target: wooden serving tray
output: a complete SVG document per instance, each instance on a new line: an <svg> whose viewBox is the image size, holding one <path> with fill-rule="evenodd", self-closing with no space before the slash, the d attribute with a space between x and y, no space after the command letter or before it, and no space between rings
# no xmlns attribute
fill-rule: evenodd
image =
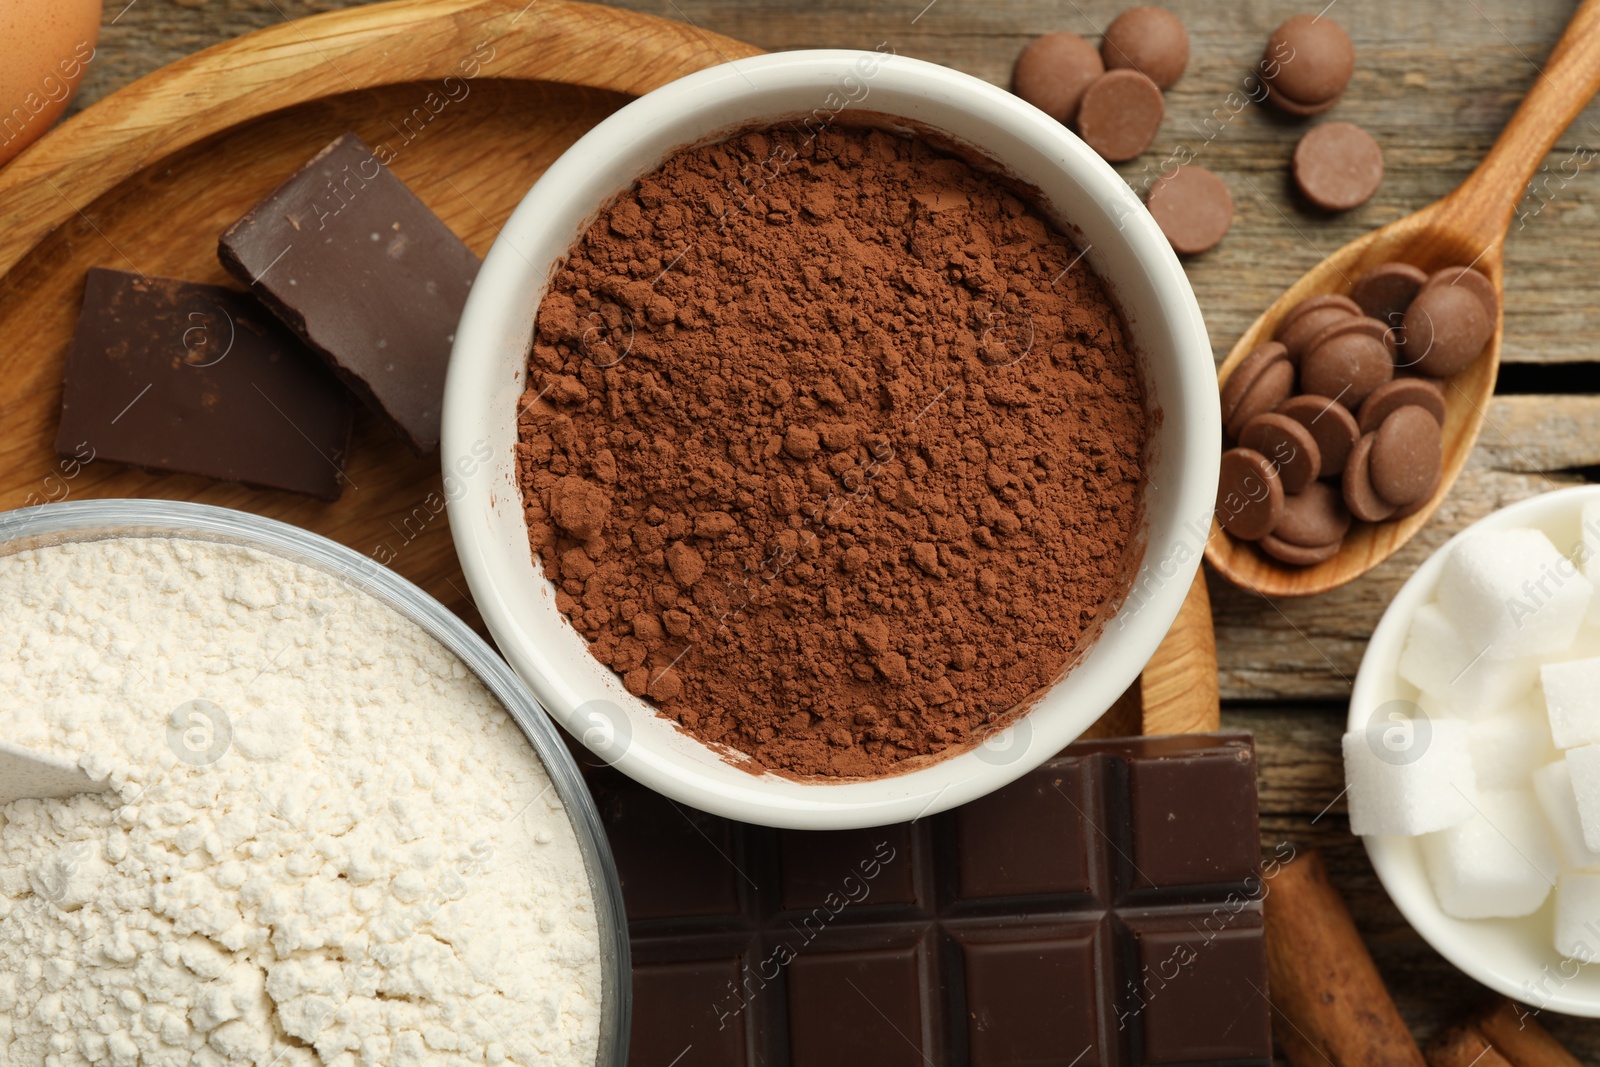
<svg viewBox="0 0 1600 1067"><path fill-rule="evenodd" d="M154 475L102 462L62 462L52 450L60 403L62 362L72 334L87 269L93 265L232 286L215 257L218 234L337 135L351 129L372 145L390 147L394 172L481 256L534 179L580 135L632 97L710 65L760 53L757 48L683 24L569 0L397 0L297 20L228 41L163 68L100 101L51 132L0 172L0 418L0 509L95 496L186 499L251 511L314 530L388 564L480 628L450 538L437 458L418 460L365 411L358 417L344 497L333 503L180 475ZM1161 732L1215 728L1218 672L1204 581L1197 580L1183 613L1142 682L1105 720L1103 730Z"/></svg>

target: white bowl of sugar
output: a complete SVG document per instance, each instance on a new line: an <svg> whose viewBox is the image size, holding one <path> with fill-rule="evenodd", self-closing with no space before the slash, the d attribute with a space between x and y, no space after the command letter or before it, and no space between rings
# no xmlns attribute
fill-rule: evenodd
<svg viewBox="0 0 1600 1067"><path fill-rule="evenodd" d="M1376 874L1406 919L1438 952L1476 981L1535 1008L1600 1018L1600 848L1600 804L1600 686L1584 679L1600 679L1600 485L1559 490L1512 504L1462 531L1423 564L1396 595L1371 638L1354 687L1344 744L1352 831L1362 835Z"/></svg>

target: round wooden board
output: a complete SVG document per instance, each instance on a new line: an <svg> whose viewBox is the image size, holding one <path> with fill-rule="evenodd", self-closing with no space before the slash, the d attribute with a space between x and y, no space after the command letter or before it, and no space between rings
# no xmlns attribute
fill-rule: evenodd
<svg viewBox="0 0 1600 1067"><path fill-rule="evenodd" d="M347 129L394 152L393 171L481 256L532 182L579 136L634 96L709 65L758 54L757 48L680 23L567 0L398 0L301 19L229 41L162 69L85 109L0 171L0 327L0 381L0 510L65 499L147 497L191 500L242 509L303 526L383 560L481 629L450 540L437 459L414 459L390 432L364 411L358 418L343 498L332 504L188 476L151 474L103 463L63 464L53 452L64 362L88 269L93 265L231 286L216 257L217 235L325 145ZM1209 604L1199 580L1173 633L1145 674L1142 720L1148 732L1215 728L1217 677ZM1125 704L1106 721L1138 729L1138 703Z"/></svg>

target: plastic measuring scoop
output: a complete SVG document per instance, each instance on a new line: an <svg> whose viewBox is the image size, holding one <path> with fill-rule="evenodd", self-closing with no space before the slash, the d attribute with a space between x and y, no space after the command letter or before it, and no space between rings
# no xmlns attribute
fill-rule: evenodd
<svg viewBox="0 0 1600 1067"><path fill-rule="evenodd" d="M96 781L74 762L0 740L0 805L21 799L58 799L91 792L104 792L112 788L108 780Z"/></svg>

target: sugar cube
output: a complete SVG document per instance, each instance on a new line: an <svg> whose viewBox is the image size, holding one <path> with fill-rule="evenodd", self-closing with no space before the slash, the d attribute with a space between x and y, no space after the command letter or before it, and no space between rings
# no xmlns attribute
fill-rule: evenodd
<svg viewBox="0 0 1600 1067"><path fill-rule="evenodd" d="M1551 735L1557 747L1564 749L1584 745L1600 743L1600 657L1548 664L1539 670Z"/></svg>
<svg viewBox="0 0 1600 1067"><path fill-rule="evenodd" d="M1460 541L1446 559L1439 585L1438 604L1473 654L1499 661L1557 652L1570 646L1587 614L1594 588L1572 561L1562 554L1544 533L1530 528L1479 532Z"/></svg>
<svg viewBox="0 0 1600 1067"><path fill-rule="evenodd" d="M1590 623L1586 622L1580 629L1572 644L1566 649L1541 655L1539 659L1542 664L1558 663L1600 657L1600 628ZM1600 588L1591 600L1591 604L1600 604Z"/></svg>
<svg viewBox="0 0 1600 1067"><path fill-rule="evenodd" d="M1586 845L1592 850L1600 852L1600 745L1588 745L1567 750L1566 761Z"/></svg>
<svg viewBox="0 0 1600 1067"><path fill-rule="evenodd" d="M1549 894L1561 869L1554 845L1531 789L1492 789L1479 791L1476 812L1465 822L1420 838L1425 867L1443 911L1453 917L1467 919L1523 916L1538 910Z"/></svg>
<svg viewBox="0 0 1600 1067"><path fill-rule="evenodd" d="M1525 659L1495 660L1482 653L1482 648L1469 648L1439 606L1430 604L1419 609L1413 619L1398 665L1400 676L1432 699L1423 703L1430 710L1471 719L1508 708L1534 686L1538 677L1538 665Z"/></svg>
<svg viewBox="0 0 1600 1067"><path fill-rule="evenodd" d="M1552 743L1550 729L1536 693L1531 692L1510 709L1468 723L1468 745L1478 788L1502 788L1525 787L1534 770L1558 758L1559 754Z"/></svg>
<svg viewBox="0 0 1600 1067"><path fill-rule="evenodd" d="M1563 871L1559 876L1555 897L1554 944L1557 952L1564 957L1586 963L1600 961L1600 872Z"/></svg>
<svg viewBox="0 0 1600 1067"><path fill-rule="evenodd" d="M1374 721L1366 730L1347 733L1342 740L1351 832L1360 835L1416 835L1444 829L1472 818L1477 791L1468 744L1467 724L1461 720L1397 717Z"/></svg>
<svg viewBox="0 0 1600 1067"><path fill-rule="evenodd" d="M1532 777L1534 791L1553 836L1562 865L1567 868L1580 869L1600 866L1600 853L1587 847L1568 766L1564 757L1535 770Z"/></svg>
<svg viewBox="0 0 1600 1067"><path fill-rule="evenodd" d="M1600 498L1585 503L1580 514L1581 531L1578 557L1590 582L1600 588ZM1591 599L1587 620L1589 627L1600 626L1600 594Z"/></svg>

